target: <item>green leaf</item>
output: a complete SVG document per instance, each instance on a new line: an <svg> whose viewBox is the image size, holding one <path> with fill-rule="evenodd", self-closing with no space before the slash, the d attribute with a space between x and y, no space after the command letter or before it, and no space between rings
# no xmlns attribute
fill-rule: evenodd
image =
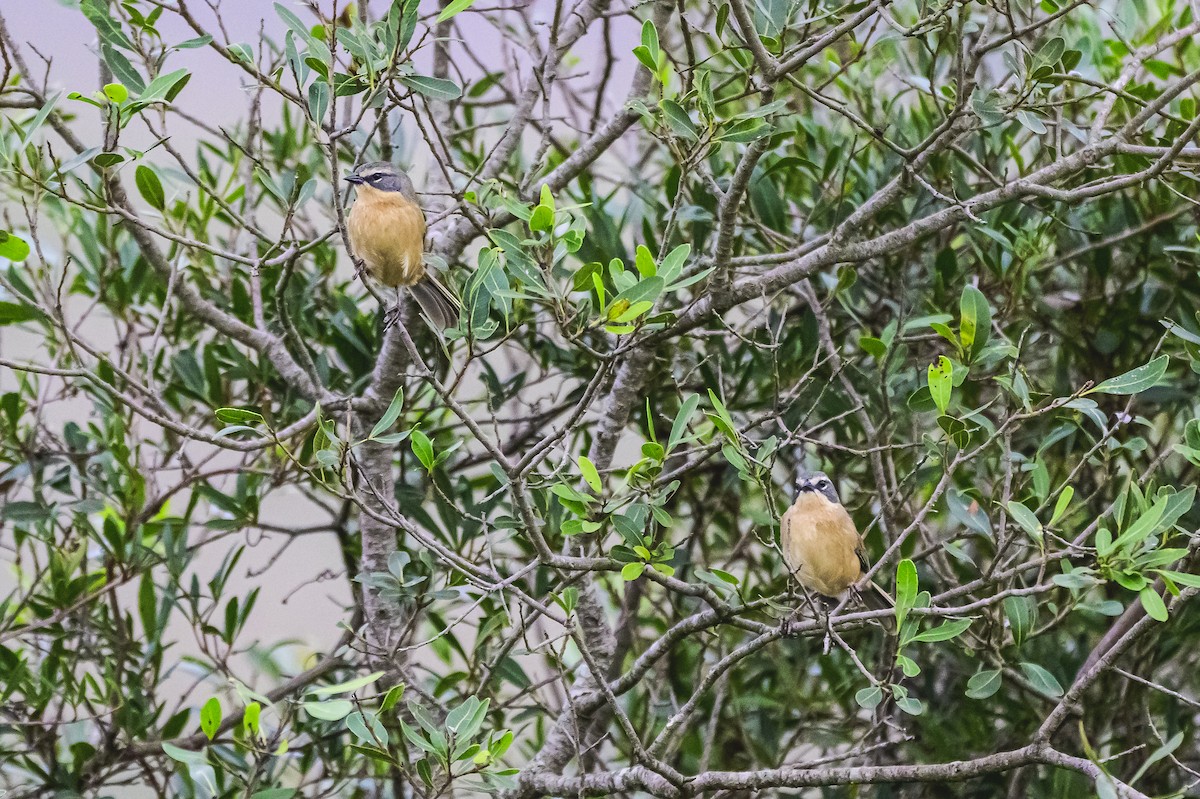
<svg viewBox="0 0 1200 799"><path fill-rule="evenodd" d="M663 111L669 126L676 135L689 141L697 141L699 137L697 129L686 110L675 101L668 99L663 99L660 103L660 107Z"/></svg>
<svg viewBox="0 0 1200 799"><path fill-rule="evenodd" d="M641 36L641 45L634 48L633 53L638 60L652 73L657 74L660 51L659 38L655 27L652 21L646 20L643 25Z"/></svg>
<svg viewBox="0 0 1200 799"><path fill-rule="evenodd" d="M210 35L206 34L201 36L189 39L174 45L174 49L179 50L194 49L206 46L212 42L214 38Z"/></svg>
<svg viewBox="0 0 1200 799"><path fill-rule="evenodd" d="M682 244L672 249L664 258L657 268L657 273L668 283L673 283L682 273L684 265L690 253L691 244Z"/></svg>
<svg viewBox="0 0 1200 799"><path fill-rule="evenodd" d="M113 102L119 104L126 101L129 96L129 91L122 83L108 83L103 88L104 94Z"/></svg>
<svg viewBox="0 0 1200 799"><path fill-rule="evenodd" d="M274 7L278 15L288 28L296 34L302 42L307 42L311 41L313 37L309 28L302 20L289 9L280 3L276 2Z"/></svg>
<svg viewBox="0 0 1200 799"><path fill-rule="evenodd" d="M919 665L912 659L906 656L897 654L895 662L899 665L904 676L911 678L918 676L921 672Z"/></svg>
<svg viewBox="0 0 1200 799"><path fill-rule="evenodd" d="M162 211L165 207L165 194L159 178L154 170L145 164L140 164L135 171L135 182L140 194L152 208Z"/></svg>
<svg viewBox="0 0 1200 799"><path fill-rule="evenodd" d="M1070 485L1064 488L1057 501L1049 524L1052 526L1060 520L1069 506L1074 494L1074 489Z"/></svg>
<svg viewBox="0 0 1200 799"><path fill-rule="evenodd" d="M189 766L207 766L207 759L203 752L193 752L167 742L161 744L164 753L174 760L185 764Z"/></svg>
<svg viewBox="0 0 1200 799"><path fill-rule="evenodd" d="M652 254L648 248L644 245L638 245L635 252L635 265L639 273L643 277L654 277L657 273L657 268Z"/></svg>
<svg viewBox="0 0 1200 799"><path fill-rule="evenodd" d="M712 389L708 389L708 393L710 401L715 412L715 416L709 416L721 431L732 441L738 441L740 437L734 423L725 406L716 394Z"/></svg>
<svg viewBox="0 0 1200 799"><path fill-rule="evenodd" d="M389 689L385 695L380 707L381 712L386 712L392 709L398 702L403 695L406 686L402 683L396 685Z"/></svg>
<svg viewBox="0 0 1200 799"><path fill-rule="evenodd" d="M947 622L935 628L921 632L911 638L911 642L936 642L948 640L955 638L967 629L971 623L971 619L961 619Z"/></svg>
<svg viewBox="0 0 1200 799"><path fill-rule="evenodd" d="M986 699L998 692L1002 684L1002 673L1000 669L979 671L969 679L967 685L966 696L973 699Z"/></svg>
<svg viewBox="0 0 1200 799"><path fill-rule="evenodd" d="M1127 569L1122 571L1114 573L1113 578L1117 583L1127 590L1135 592L1139 592L1146 587L1149 581L1146 576L1137 571Z"/></svg>
<svg viewBox="0 0 1200 799"><path fill-rule="evenodd" d="M659 50L659 37L654 23L650 20L646 20L643 25L641 33L641 44L651 51L657 54Z"/></svg>
<svg viewBox="0 0 1200 799"><path fill-rule="evenodd" d="M569 486L562 484L556 484L550 487L551 492L565 500L587 504L594 501L593 497L582 494Z"/></svg>
<svg viewBox="0 0 1200 799"><path fill-rule="evenodd" d="M862 350L874 358L878 361L882 361L886 356L888 347L886 343L878 338L870 336L861 336L859 340L859 345Z"/></svg>
<svg viewBox="0 0 1200 799"><path fill-rule="evenodd" d="M1194 503L1197 489L1194 485L1182 491L1176 491L1166 494L1167 506L1155 529L1156 532L1168 529L1176 523L1183 515L1189 511Z"/></svg>
<svg viewBox="0 0 1200 799"><path fill-rule="evenodd" d="M389 734L373 712L358 710L347 717L345 721L347 729L365 746L386 748L390 740Z"/></svg>
<svg viewBox="0 0 1200 799"><path fill-rule="evenodd" d="M100 46L101 57L112 72L125 86L140 94L146 87L144 80L126 57L107 42L102 40Z"/></svg>
<svg viewBox="0 0 1200 799"><path fill-rule="evenodd" d="M585 456L580 455L578 459L578 464L582 475L585 481L593 491L598 494L602 492L603 488L603 484L600 476L594 464Z"/></svg>
<svg viewBox="0 0 1200 799"><path fill-rule="evenodd" d="M691 417L700 403L700 396L693 394L685 399L673 423L667 444L666 451L671 452L684 437Z"/></svg>
<svg viewBox="0 0 1200 799"><path fill-rule="evenodd" d="M25 261L28 257L30 253L30 246L22 239L6 231L0 230L0 258L4 258L14 263L19 263Z"/></svg>
<svg viewBox="0 0 1200 799"><path fill-rule="evenodd" d="M657 62L655 57L645 46L639 45L632 50L633 54L641 64L653 73L657 73Z"/></svg>
<svg viewBox="0 0 1200 799"><path fill-rule="evenodd" d="M1170 498L1166 495L1155 502L1152 507L1143 513L1123 532L1114 541L1104 546L1098 546L1098 553L1103 557L1115 552L1134 548L1153 533L1164 515Z"/></svg>
<svg viewBox="0 0 1200 799"><path fill-rule="evenodd" d="M158 631L157 612L157 605L155 587L151 574L148 570L143 575L140 583L138 601L139 616L142 623L144 635L149 639L154 639Z"/></svg>
<svg viewBox="0 0 1200 799"><path fill-rule="evenodd" d="M319 80L309 85L307 93L307 105L311 119L319 125L324 121L330 105L330 87L326 82Z"/></svg>
<svg viewBox="0 0 1200 799"><path fill-rule="evenodd" d="M1139 591L1139 598L1144 608L1149 616L1159 622L1165 622L1169 618L1167 609L1161 596L1153 586L1147 585Z"/></svg>
<svg viewBox="0 0 1200 799"><path fill-rule="evenodd" d="M924 704L918 699L908 696L896 697L896 706L906 714L914 716L918 716L923 714L925 710Z"/></svg>
<svg viewBox="0 0 1200 799"><path fill-rule="evenodd" d="M1065 49L1065 41L1060 37L1052 37L1040 46L1035 54L1035 64L1039 65L1052 64L1056 64L1062 56Z"/></svg>
<svg viewBox="0 0 1200 799"><path fill-rule="evenodd" d="M264 417L259 413L250 409L234 408L220 408L215 411L215 415L219 421L229 424L242 424L251 425L260 423L264 421Z"/></svg>
<svg viewBox="0 0 1200 799"><path fill-rule="evenodd" d="M260 730L261 704L256 701L251 701L245 708L243 714L243 730L246 735L253 737L257 736Z"/></svg>
<svg viewBox="0 0 1200 799"><path fill-rule="evenodd" d="M914 607L918 590L918 577L914 562L909 559L902 559L897 566L896 585L896 608L897 626L902 627L909 611Z"/></svg>
<svg viewBox="0 0 1200 799"><path fill-rule="evenodd" d="M963 290L960 301L960 334L961 346L968 361L972 360L981 353L989 338L991 325L991 308L986 298L978 288L967 284Z"/></svg>
<svg viewBox="0 0 1200 799"><path fill-rule="evenodd" d="M1021 596L1012 596L1005 598L1003 605L1015 643L1019 647L1026 639L1035 626L1037 618L1037 602L1033 597Z"/></svg>
<svg viewBox="0 0 1200 799"><path fill-rule="evenodd" d="M653 302L642 300L633 303L626 308L611 321L619 324L630 322L645 314L653 308Z"/></svg>
<svg viewBox="0 0 1200 799"><path fill-rule="evenodd" d="M215 737L220 726L222 715L221 707L219 699L214 696L209 699L201 709L200 714L200 725L202 730L208 739L211 740Z"/></svg>
<svg viewBox="0 0 1200 799"><path fill-rule="evenodd" d="M1016 117L1019 123L1034 134L1041 135L1048 132L1048 128L1038 115L1030 111L1024 109L1016 110Z"/></svg>
<svg viewBox="0 0 1200 799"><path fill-rule="evenodd" d="M929 327L957 348L961 353L962 345L957 334L945 323L938 321L932 321Z"/></svg>
<svg viewBox="0 0 1200 799"><path fill-rule="evenodd" d="M367 90L371 86L359 76L340 72L334 74L333 79L334 97L354 96Z"/></svg>
<svg viewBox="0 0 1200 799"><path fill-rule="evenodd" d="M244 43L229 44L227 49L230 55L236 60L246 64L253 64L253 54L249 46Z"/></svg>
<svg viewBox="0 0 1200 799"><path fill-rule="evenodd" d="M306 713L314 718L327 721L337 721L343 719L355 709L352 702L348 700L331 700L317 702L309 701L301 704Z"/></svg>
<svg viewBox="0 0 1200 799"><path fill-rule="evenodd" d="M1005 506L1015 522L1036 542L1040 545L1043 540L1043 528L1036 516L1026 505L1011 499Z"/></svg>
<svg viewBox="0 0 1200 799"><path fill-rule="evenodd" d="M1143 763L1128 782L1131 785L1137 782L1153 764L1161 760L1171 754L1180 746L1184 739L1185 733L1181 730L1165 742L1150 755Z"/></svg>
<svg viewBox="0 0 1200 799"><path fill-rule="evenodd" d="M36 307L18 304L0 300L0 326L22 323L42 318L43 315Z"/></svg>
<svg viewBox="0 0 1200 799"><path fill-rule="evenodd" d="M434 100L447 101L457 99L462 96L462 90L457 84L449 80L420 75L403 75L399 77L401 83L413 90Z"/></svg>
<svg viewBox="0 0 1200 799"><path fill-rule="evenodd" d="M92 159L92 163L98 167L104 169L110 168L124 162L124 156L117 153L107 152L101 152Z"/></svg>
<svg viewBox="0 0 1200 799"><path fill-rule="evenodd" d="M471 697L462 705L467 709L461 719L452 720L448 715L447 722L447 727L462 739L470 739L478 732L490 706L490 698L480 701L475 697Z"/></svg>
<svg viewBox="0 0 1200 799"><path fill-rule="evenodd" d="M58 101L62 97L62 92L58 92L49 98L29 123L25 126L23 134L16 149L21 150L25 149L32 140L37 131L45 122L53 111Z"/></svg>
<svg viewBox="0 0 1200 799"><path fill-rule="evenodd" d="M322 697L337 694L354 692L375 682L383 676L385 672L381 671L377 671L356 679L334 685L316 688L309 691L309 695L320 696Z"/></svg>
<svg viewBox="0 0 1200 799"><path fill-rule="evenodd" d="M927 368L927 381L930 394L939 412L946 414L953 388L953 363L945 356L939 356L938 361Z"/></svg>
<svg viewBox="0 0 1200 799"><path fill-rule="evenodd" d="M434 454L432 443L425 433L418 429L412 429L410 444L413 452L427 471L432 471L435 465Z"/></svg>
<svg viewBox="0 0 1200 799"><path fill-rule="evenodd" d="M1192 574L1169 570L1156 570L1165 577L1170 579L1176 583L1185 587L1200 588L1200 575Z"/></svg>
<svg viewBox="0 0 1200 799"><path fill-rule="evenodd" d="M621 575L624 581L631 582L636 580L641 576L644 571L646 564L639 561L628 563L622 568Z"/></svg>
<svg viewBox="0 0 1200 799"><path fill-rule="evenodd" d="M187 69L180 69L155 78L137 97L139 103L146 104L163 101L171 102L192 76Z"/></svg>
<svg viewBox="0 0 1200 799"><path fill-rule="evenodd" d="M1169 355L1161 355L1148 363L1116 377L1110 378L1088 390L1083 394L1100 393L1122 395L1135 394L1148 389L1154 385L1164 376L1169 364Z"/></svg>
<svg viewBox="0 0 1200 799"><path fill-rule="evenodd" d="M653 276L644 278L615 296L612 301L614 305L619 302L626 301L631 306L636 303L646 301L653 303L661 294L665 286L665 282L661 276Z"/></svg>
<svg viewBox="0 0 1200 799"><path fill-rule="evenodd" d="M1037 664L1023 661L1020 666L1026 677L1034 688L1053 697L1060 697L1064 692L1060 683L1049 671Z"/></svg>
<svg viewBox="0 0 1200 799"><path fill-rule="evenodd" d="M857 691L855 695L855 701L861 707L868 710L874 709L882 700L883 696L883 692L881 686L875 685Z"/></svg>
<svg viewBox="0 0 1200 799"><path fill-rule="evenodd" d="M547 232L552 230L554 226L555 218L554 210L542 203L535 207L528 223L531 231L536 232Z"/></svg>
<svg viewBox="0 0 1200 799"><path fill-rule="evenodd" d="M435 23L441 23L468 9L474 4L475 0L454 0L447 5L437 17Z"/></svg>
<svg viewBox="0 0 1200 799"><path fill-rule="evenodd" d="M404 399L403 387L398 388L386 411L372 429L368 438L375 439L390 429L399 417L403 409Z"/></svg>

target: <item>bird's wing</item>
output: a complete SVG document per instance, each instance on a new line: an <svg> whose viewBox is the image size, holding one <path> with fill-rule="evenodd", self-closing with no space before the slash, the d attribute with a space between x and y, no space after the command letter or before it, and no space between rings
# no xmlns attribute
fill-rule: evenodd
<svg viewBox="0 0 1200 799"><path fill-rule="evenodd" d="M461 307L449 292L432 274L427 273L423 278L411 286L409 290L421 309L430 319L438 329L445 330L455 325L459 319L459 312Z"/></svg>
<svg viewBox="0 0 1200 799"><path fill-rule="evenodd" d="M790 506L783 514L780 520L780 538L779 542L789 573L798 569L800 565L792 562L791 534L792 534L792 522L794 506Z"/></svg>
<svg viewBox="0 0 1200 799"><path fill-rule="evenodd" d="M867 558L863 538L858 532L853 520L844 506L837 505L835 512L840 519L840 527L843 531L843 535L851 539L854 543L854 552L862 573L866 573L870 568L870 564ZM847 546L849 541L841 545Z"/></svg>
<svg viewBox="0 0 1200 799"><path fill-rule="evenodd" d="M856 555L862 570L865 574L870 568L870 564L867 558L864 542L860 538L858 546L855 549L855 555Z"/></svg>

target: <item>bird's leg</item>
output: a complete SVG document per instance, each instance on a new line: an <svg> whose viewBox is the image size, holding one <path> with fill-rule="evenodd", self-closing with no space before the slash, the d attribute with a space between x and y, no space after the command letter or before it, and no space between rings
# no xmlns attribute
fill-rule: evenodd
<svg viewBox="0 0 1200 799"><path fill-rule="evenodd" d="M818 599L819 613L819 617L825 628L822 647L823 655L828 655L831 650L831 646L834 634L832 624L833 615L845 604L845 599L835 605L833 600L823 596ZM834 605L831 609L830 605Z"/></svg>
<svg viewBox="0 0 1200 799"><path fill-rule="evenodd" d="M795 633L795 625L798 620L800 610L795 589L795 585L792 580L787 580L787 593L788 603L793 609L784 619L781 624L781 630L784 637L792 637Z"/></svg>
<svg viewBox="0 0 1200 799"><path fill-rule="evenodd" d="M797 604L781 623L781 632L783 637L792 637L797 635L800 622L800 617L803 609Z"/></svg>
<svg viewBox="0 0 1200 799"><path fill-rule="evenodd" d="M400 287L396 287L395 292L395 304L390 308L385 311L383 322L385 331L398 322L400 317Z"/></svg>

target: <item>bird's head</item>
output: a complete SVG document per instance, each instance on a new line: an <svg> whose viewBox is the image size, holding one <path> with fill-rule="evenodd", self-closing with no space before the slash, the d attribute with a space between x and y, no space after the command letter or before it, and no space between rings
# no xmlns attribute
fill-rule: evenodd
<svg viewBox="0 0 1200 799"><path fill-rule="evenodd" d="M832 503L838 504L839 500L835 486L829 477L824 472L816 472L809 475L799 477L796 483L797 495L798 497L808 492L814 492L824 497Z"/></svg>
<svg viewBox="0 0 1200 799"><path fill-rule="evenodd" d="M381 161L358 164L345 179L360 189L366 187L382 192L397 192L409 200L415 202L417 198L412 182L406 172L393 164Z"/></svg>

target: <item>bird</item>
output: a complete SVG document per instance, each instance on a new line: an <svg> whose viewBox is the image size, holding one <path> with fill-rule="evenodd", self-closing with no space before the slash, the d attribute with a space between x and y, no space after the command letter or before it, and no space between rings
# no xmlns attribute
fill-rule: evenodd
<svg viewBox="0 0 1200 799"><path fill-rule="evenodd" d="M446 329L458 322L460 302L425 266L423 257L426 222L411 179L404 170L389 162L376 161L358 164L345 179L355 187L357 197L348 214L346 225L352 253L362 261L372 276L385 285L396 289L398 301L400 287L408 287L424 314L440 329Z"/></svg>
<svg viewBox="0 0 1200 799"><path fill-rule="evenodd" d="M780 542L785 561L789 569L803 587L823 596L836 599L851 591L860 596L866 605L874 609L894 607L894 602L885 590L872 581L859 585L869 568L864 543L852 519L841 503L832 480L823 471L797 478L795 501L781 517Z"/></svg>

